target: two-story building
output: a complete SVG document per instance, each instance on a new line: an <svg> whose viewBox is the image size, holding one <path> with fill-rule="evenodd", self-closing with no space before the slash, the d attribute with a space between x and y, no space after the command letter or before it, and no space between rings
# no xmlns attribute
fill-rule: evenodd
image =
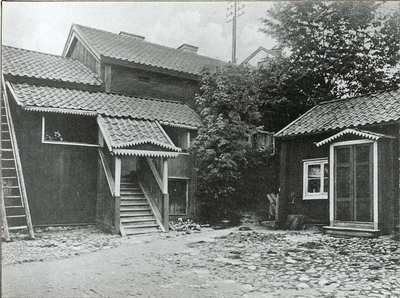
<svg viewBox="0 0 400 298"><path fill-rule="evenodd" d="M2 147L3 229L20 229L37 225L61 225L97 223L111 231L125 235L168 229L169 219L176 217L194 217L196 213L194 158L186 151L202 123L194 109L194 97L199 88L201 73L204 68L213 69L226 66L224 62L197 54L197 47L185 44L175 49L148 42L143 37L123 32L117 34L73 24L61 57L7 46L2 47L3 72L2 85Z"/></svg>

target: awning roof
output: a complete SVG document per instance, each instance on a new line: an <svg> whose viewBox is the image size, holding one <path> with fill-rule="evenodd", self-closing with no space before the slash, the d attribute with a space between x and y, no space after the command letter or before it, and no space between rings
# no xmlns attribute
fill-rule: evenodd
<svg viewBox="0 0 400 298"><path fill-rule="evenodd" d="M98 116L97 121L106 143L110 151L116 154L125 155L148 156L176 157L178 153L182 150L175 146L158 122L154 121L142 120L126 118L118 118L102 116ZM151 145L152 150L135 149L135 146L144 145L144 144Z"/></svg>
<svg viewBox="0 0 400 298"><path fill-rule="evenodd" d="M202 126L201 120L195 111L185 104L178 102L167 101L126 96L101 92L91 92L73 89L42 86L25 84L6 83L13 94L17 104L24 109L45 112L65 113L83 115L102 115L112 117L138 119L153 121L158 121L164 125L168 125L178 127L190 129L197 129Z"/></svg>
<svg viewBox="0 0 400 298"><path fill-rule="evenodd" d="M381 138L395 138L395 137L369 131L353 129L346 129L336 134L317 143L316 146L319 147L323 145L331 142L347 134L351 134L364 138L375 140L375 141Z"/></svg>

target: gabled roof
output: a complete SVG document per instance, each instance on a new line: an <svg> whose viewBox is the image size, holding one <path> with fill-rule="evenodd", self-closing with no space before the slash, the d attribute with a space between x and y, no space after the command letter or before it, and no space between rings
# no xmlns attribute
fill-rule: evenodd
<svg viewBox="0 0 400 298"><path fill-rule="evenodd" d="M77 83L100 86L102 82L95 73L78 61L69 58L32 51L6 46L2 46L2 71L4 75L9 75L23 77L49 80L63 82Z"/></svg>
<svg viewBox="0 0 400 298"><path fill-rule="evenodd" d="M81 41L99 58L103 57L155 67L199 76L204 68L209 68L213 70L217 67L227 66L228 64L219 60L180 50L148 42L140 38L126 35L128 34L121 35L101 30L75 24L73 24L71 30L67 43L64 50L63 56L66 56L73 42L72 36L76 34Z"/></svg>
<svg viewBox="0 0 400 298"><path fill-rule="evenodd" d="M118 153L118 149L121 149L129 147L129 155L141 155L145 154L147 156L151 155L151 152L144 153L143 150L135 150L135 146L146 144L152 145L176 152L181 152L180 148L176 147L166 134L160 125L155 121L142 120L126 118L115 118L100 116L98 116L97 121L110 151ZM149 151L153 151L153 156L157 156L161 154L153 150L146 150ZM166 152L163 152L162 155L165 156Z"/></svg>
<svg viewBox="0 0 400 298"><path fill-rule="evenodd" d="M133 119L137 119L155 121L159 121L163 124L168 125L192 129L198 129L202 124L198 115L188 106L179 102L173 102L167 101L146 99L99 92L91 92L73 89L31 85L27 84L20 84L7 82L7 85L13 94L15 99L20 106L27 110L76 114L85 115L102 115L110 117L125 117Z"/></svg>
<svg viewBox="0 0 400 298"><path fill-rule="evenodd" d="M389 91L350 98L342 99L320 103L284 128L275 135L278 137L295 136L305 134L309 134L340 129L360 127L366 125L386 123L400 120L400 89Z"/></svg>
<svg viewBox="0 0 400 298"><path fill-rule="evenodd" d="M319 147L326 144L331 142L345 135L350 134L363 138L375 140L375 141L380 139L383 138L395 138L395 137L387 135L374 132L356 129L346 129L336 134L317 143L316 146Z"/></svg>
<svg viewBox="0 0 400 298"><path fill-rule="evenodd" d="M279 55L280 50L278 49L267 49L261 46L255 51L241 63L240 64L240 65L244 65L250 62L255 56L261 52L265 52L268 56L270 56L274 58L278 57ZM257 63L259 62L258 60Z"/></svg>

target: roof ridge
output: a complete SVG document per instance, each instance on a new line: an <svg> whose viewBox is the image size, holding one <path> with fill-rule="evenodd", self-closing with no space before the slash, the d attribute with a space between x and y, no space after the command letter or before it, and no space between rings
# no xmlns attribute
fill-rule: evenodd
<svg viewBox="0 0 400 298"><path fill-rule="evenodd" d="M78 60L70 58L71 57L64 57L61 55L54 54L42 52L36 50L32 50L21 48L18 47L5 45L3 43L2 47L12 48L15 49L23 51L35 53L43 55L56 57L59 58L66 60L78 61Z"/></svg>
<svg viewBox="0 0 400 298"><path fill-rule="evenodd" d="M205 58L221 62L228 64L229 63L216 58L208 57L210 56L201 55L197 53L185 52L176 48L152 42L145 40L139 39L134 40L140 42L141 42L164 48L170 50L176 51L185 55L189 56L189 57L194 55L196 56ZM120 34L104 30L78 24L73 23L74 26L80 27L89 28L88 29L100 31L106 33L115 35L122 38L130 39L134 39L134 38L126 36L120 35Z"/></svg>
<svg viewBox="0 0 400 298"><path fill-rule="evenodd" d="M400 90L400 88L398 87L394 87L385 90L381 90L358 95L353 96L344 98L335 99L327 101L320 102L318 105L320 105L337 102L341 101L345 101L357 98L369 97L388 92Z"/></svg>

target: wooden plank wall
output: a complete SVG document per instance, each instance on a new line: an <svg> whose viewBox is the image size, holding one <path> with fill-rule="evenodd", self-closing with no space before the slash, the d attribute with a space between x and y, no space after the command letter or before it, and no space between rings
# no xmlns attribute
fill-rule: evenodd
<svg viewBox="0 0 400 298"><path fill-rule="evenodd" d="M41 113L21 111L16 113L14 108L13 118L16 127L18 143L20 148L21 161L24 173L29 204L34 225L56 225L86 223L94 223L96 211L97 161L98 154L96 147L87 147L45 144L41 144L41 125L42 117Z"/></svg>

